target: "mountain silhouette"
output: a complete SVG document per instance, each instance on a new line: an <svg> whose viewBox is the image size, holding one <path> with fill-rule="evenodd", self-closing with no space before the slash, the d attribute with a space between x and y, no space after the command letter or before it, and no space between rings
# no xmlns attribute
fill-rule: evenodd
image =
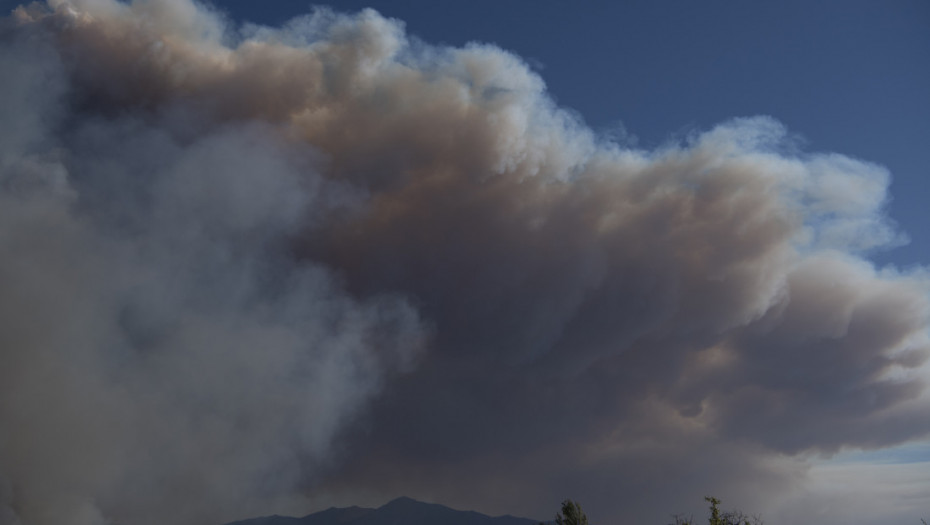
<svg viewBox="0 0 930 525"><path fill-rule="evenodd" d="M333 507L301 518L278 516L261 517L233 522L227 525L538 525L539 521L509 516L492 517L472 511L459 511L439 504L423 503L407 497L400 497L376 509L357 507L337 508Z"/></svg>

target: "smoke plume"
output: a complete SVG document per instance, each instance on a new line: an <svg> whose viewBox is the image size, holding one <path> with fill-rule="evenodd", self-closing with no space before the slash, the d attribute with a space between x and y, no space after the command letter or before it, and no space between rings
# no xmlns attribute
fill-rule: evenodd
<svg viewBox="0 0 930 525"><path fill-rule="evenodd" d="M778 121L765 117L738 119L651 152L626 148L594 133L548 98L543 81L518 58L493 46L434 47L406 37L402 23L368 11L348 16L321 9L276 28L232 25L219 12L188 0L51 0L17 8L0 28L0 320L0 524L55 525L216 523L266 511L295 497L347 499L405 494L483 510L545 516L566 495L585 499L593 517L661 521L673 507L712 492L760 504L805 478L807 456L854 448L880 448L926 437L930 429L927 377L928 279L923 272L875 268L863 254L903 241L884 215L889 174L880 166L834 154L806 154Z"/></svg>

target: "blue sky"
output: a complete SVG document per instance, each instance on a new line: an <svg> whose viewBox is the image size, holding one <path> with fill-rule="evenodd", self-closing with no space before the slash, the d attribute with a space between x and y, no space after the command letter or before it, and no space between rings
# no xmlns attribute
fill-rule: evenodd
<svg viewBox="0 0 930 525"><path fill-rule="evenodd" d="M495 44L520 56L540 72L557 104L578 111L589 125L598 130L616 130L619 123L648 150L695 130L705 130L734 117L769 115L784 123L809 152L834 152L886 166L892 174L889 214L912 241L906 246L869 255L880 264L919 265L930 263L930 236L925 234L930 196L930 44L930 4L922 0L733 2L719 1L682 2L650 1L577 3L546 0L532 2L479 0L464 2L420 0L350 0L329 4L336 10L352 12L368 7L405 22L408 33L431 43L458 46L475 41ZM291 1L254 2L233 0L216 2L236 19L275 25L310 8L310 3Z"/></svg>

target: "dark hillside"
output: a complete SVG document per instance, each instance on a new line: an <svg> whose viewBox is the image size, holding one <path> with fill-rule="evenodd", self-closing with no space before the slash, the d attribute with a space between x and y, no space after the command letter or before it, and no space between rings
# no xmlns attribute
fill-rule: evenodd
<svg viewBox="0 0 930 525"><path fill-rule="evenodd" d="M300 518L277 516L261 517L234 522L227 525L538 525L538 521L510 516L492 517L472 511L459 511L437 504L425 503L403 497L394 500L376 509L371 509L358 507L332 508Z"/></svg>

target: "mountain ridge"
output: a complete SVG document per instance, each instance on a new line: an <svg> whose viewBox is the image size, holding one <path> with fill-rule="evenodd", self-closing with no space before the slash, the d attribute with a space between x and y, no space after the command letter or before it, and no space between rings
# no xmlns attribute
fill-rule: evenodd
<svg viewBox="0 0 930 525"><path fill-rule="evenodd" d="M493 517L473 511L458 510L439 504L421 502L408 497L399 497L377 508L370 508L354 506L348 507L333 507L301 517L292 517L276 515L252 518L231 522L226 525L538 525L540 521L508 515Z"/></svg>

